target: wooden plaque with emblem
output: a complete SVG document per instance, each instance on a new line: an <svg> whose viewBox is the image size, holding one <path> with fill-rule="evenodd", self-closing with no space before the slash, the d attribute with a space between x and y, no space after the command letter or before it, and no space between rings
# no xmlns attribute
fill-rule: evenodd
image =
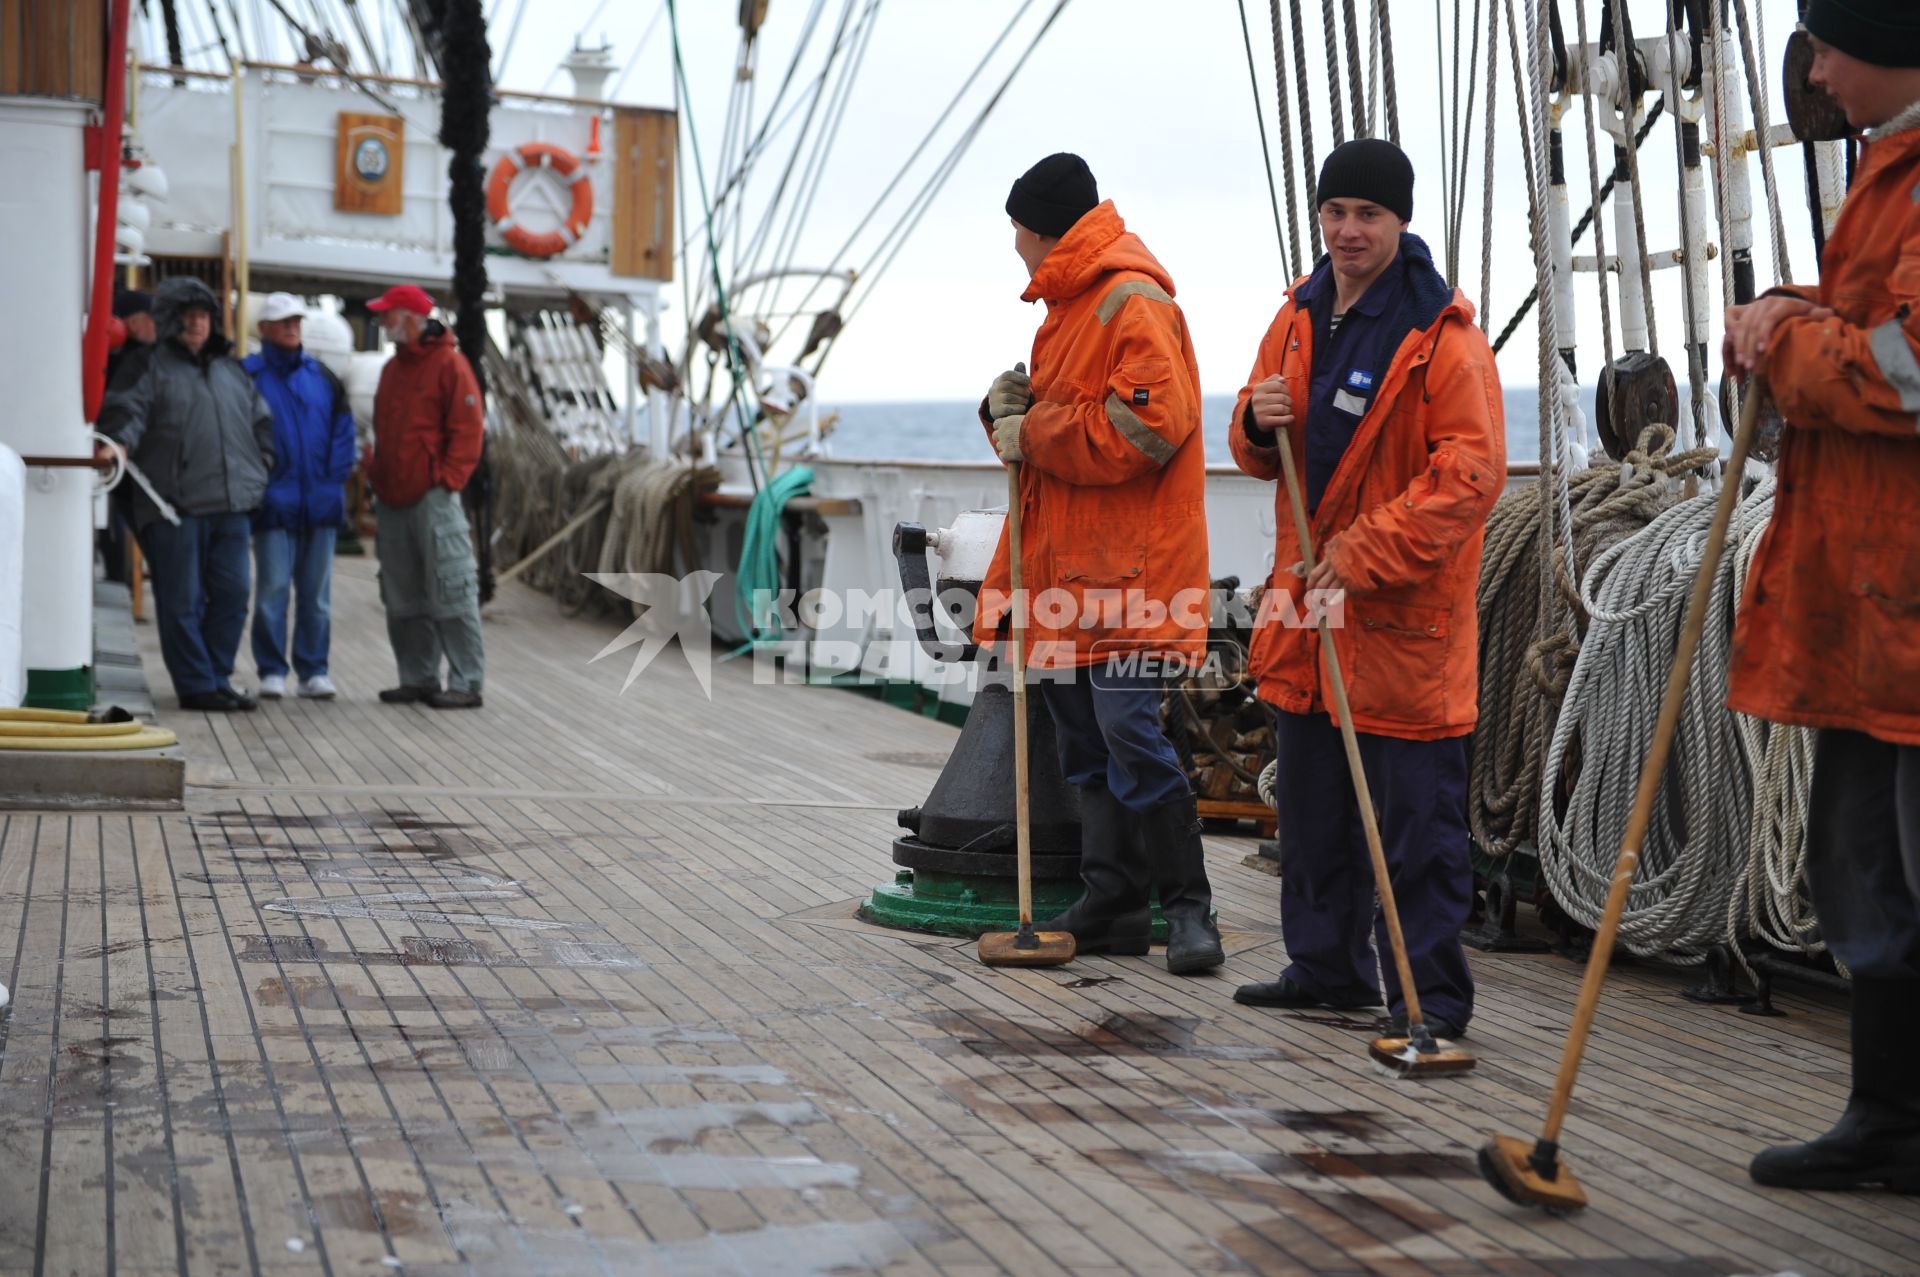
<svg viewBox="0 0 1920 1277"><path fill-rule="evenodd" d="M340 211L397 217L402 212L404 139L402 119L396 116L341 112L338 117L337 165L335 187L335 208Z"/></svg>

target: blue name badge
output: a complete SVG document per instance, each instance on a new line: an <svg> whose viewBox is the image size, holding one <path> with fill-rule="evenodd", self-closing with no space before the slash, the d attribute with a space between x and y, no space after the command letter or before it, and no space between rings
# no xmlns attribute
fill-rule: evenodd
<svg viewBox="0 0 1920 1277"><path fill-rule="evenodd" d="M1374 381L1373 375L1367 371L1356 369L1349 372L1345 383L1348 387L1365 391L1373 389Z"/></svg>

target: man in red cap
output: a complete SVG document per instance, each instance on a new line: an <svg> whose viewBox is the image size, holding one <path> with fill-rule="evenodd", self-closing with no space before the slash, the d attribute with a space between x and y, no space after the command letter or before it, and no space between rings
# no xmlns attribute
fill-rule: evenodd
<svg viewBox="0 0 1920 1277"><path fill-rule="evenodd" d="M478 572L467 519L458 496L481 459L485 428L477 378L444 325L432 318L433 299L417 285L398 285L367 304L398 349L381 374L374 407L375 447L367 473L375 498L381 591L400 682L379 695L387 703L423 702L439 709L481 706L484 660L478 601ZM443 657L447 668L446 688L439 681Z"/></svg>

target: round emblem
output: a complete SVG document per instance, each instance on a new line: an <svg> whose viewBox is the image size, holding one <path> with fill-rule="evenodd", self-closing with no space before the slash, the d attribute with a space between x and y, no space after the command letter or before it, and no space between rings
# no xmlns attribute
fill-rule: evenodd
<svg viewBox="0 0 1920 1277"><path fill-rule="evenodd" d="M386 144L378 138L369 137L362 140L354 150L354 171L363 181L376 182L384 178L388 172L389 156Z"/></svg>

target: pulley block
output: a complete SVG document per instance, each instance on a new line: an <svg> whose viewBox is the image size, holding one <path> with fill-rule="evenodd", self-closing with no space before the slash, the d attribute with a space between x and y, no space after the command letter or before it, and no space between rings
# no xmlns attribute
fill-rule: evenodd
<svg viewBox="0 0 1920 1277"><path fill-rule="evenodd" d="M1675 377L1664 358L1649 352L1630 352L1609 364L1600 377L1595 400L1595 419L1603 449L1612 460L1621 461L1636 447L1645 428L1655 424L1677 426L1679 403Z"/></svg>

